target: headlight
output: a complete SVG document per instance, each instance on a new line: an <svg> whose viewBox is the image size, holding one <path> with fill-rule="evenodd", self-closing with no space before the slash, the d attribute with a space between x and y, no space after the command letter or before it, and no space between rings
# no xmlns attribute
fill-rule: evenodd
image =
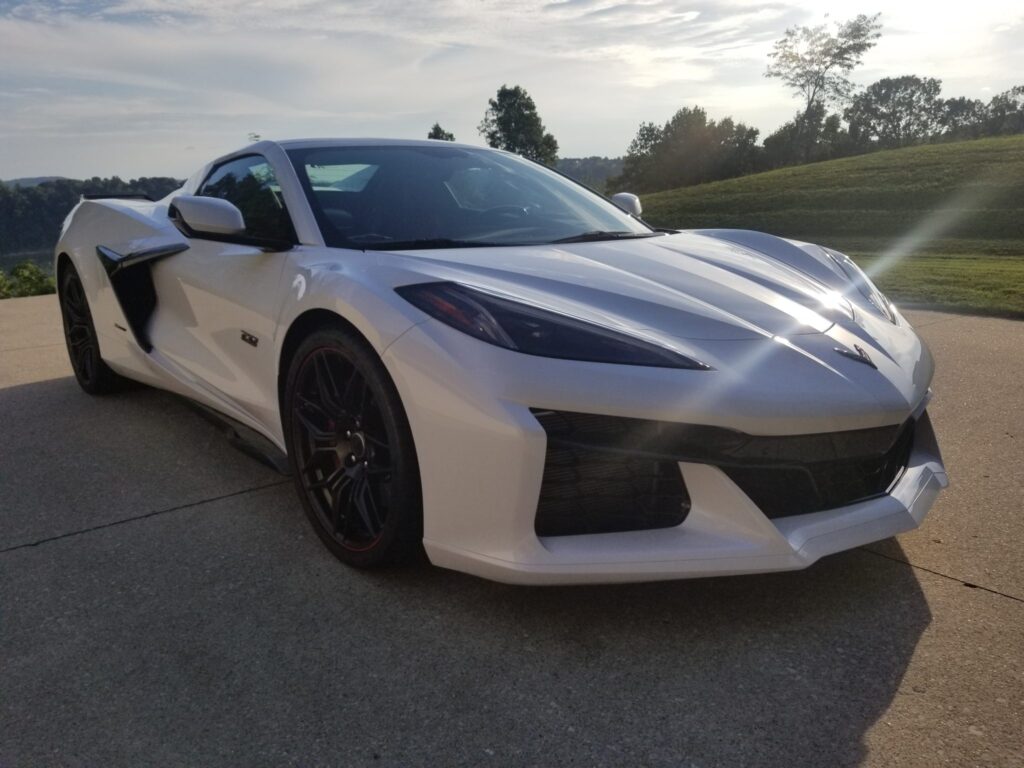
<svg viewBox="0 0 1024 768"><path fill-rule="evenodd" d="M396 289L398 294L425 313L447 325L482 341L521 353L543 357L616 364L682 369L709 370L709 366L684 356L674 351L618 331L449 282L407 285Z"/></svg>
<svg viewBox="0 0 1024 768"><path fill-rule="evenodd" d="M868 276L849 256L831 249L824 249L837 264L855 286L860 294L891 322L896 323L895 314L891 303L888 299L874 284Z"/></svg>

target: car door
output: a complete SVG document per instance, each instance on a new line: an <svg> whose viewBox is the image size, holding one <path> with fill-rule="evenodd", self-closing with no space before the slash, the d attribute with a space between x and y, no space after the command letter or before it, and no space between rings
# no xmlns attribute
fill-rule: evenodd
<svg viewBox="0 0 1024 768"><path fill-rule="evenodd" d="M262 423L273 423L277 415L276 363L273 343L282 300L281 280L288 253L269 252L255 246L191 237L188 250L155 264L152 271L158 302L151 326L152 347L189 375L195 384L217 399L226 400ZM231 159L212 169L195 194L226 199L242 211L248 236L296 242L294 230L271 164L263 156L254 154Z"/></svg>

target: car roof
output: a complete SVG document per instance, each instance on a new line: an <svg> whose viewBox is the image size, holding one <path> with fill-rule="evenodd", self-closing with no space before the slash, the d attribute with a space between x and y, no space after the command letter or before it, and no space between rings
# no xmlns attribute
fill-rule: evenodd
<svg viewBox="0 0 1024 768"><path fill-rule="evenodd" d="M488 149L477 145L432 139L405 139L364 137L362 138L305 138L282 140L274 142L284 149L304 149L322 147L369 146L428 146L435 147L440 145L470 149Z"/></svg>
<svg viewBox="0 0 1024 768"><path fill-rule="evenodd" d="M297 149L340 147L375 147L384 146L429 147L436 148L440 146L464 149L477 150L510 154L506 151L477 145L430 139L407 139L363 137L359 138L336 138L301 138L282 140L273 140L263 139L216 158L205 165L190 177L183 188L194 191L213 168L240 157L256 154L265 155Z"/></svg>

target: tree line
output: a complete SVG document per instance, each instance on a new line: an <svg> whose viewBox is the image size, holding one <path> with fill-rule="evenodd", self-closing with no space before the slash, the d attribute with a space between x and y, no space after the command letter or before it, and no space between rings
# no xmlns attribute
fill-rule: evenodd
<svg viewBox="0 0 1024 768"><path fill-rule="evenodd" d="M29 186L11 186L0 183L0 255L38 252L53 248L60 231L64 219L83 194L145 194L154 199L159 199L181 186L181 181L165 177L146 177L125 181L115 176L108 178L94 177L87 180L58 179Z"/></svg>
<svg viewBox="0 0 1024 768"><path fill-rule="evenodd" d="M968 139L1024 132L1024 85L1015 86L985 102L964 97L943 98L940 79L911 75L883 78L858 91L849 76L881 37L880 15L859 15L843 23L790 27L772 49L764 76L781 81L800 99L801 107L794 117L759 142L760 130L729 118L712 119L701 106L683 107L662 125L643 121L622 158L557 159L558 142L543 126L532 98L519 86L502 86L488 108L478 130L490 146L508 150L550 165L600 190L645 193L719 180L777 168L928 142ZM455 136L435 122L427 138L455 141Z"/></svg>
<svg viewBox="0 0 1024 768"><path fill-rule="evenodd" d="M645 193L724 179L772 169L924 143L1024 133L1024 85L1015 86L985 102L963 97L943 98L940 79L910 75L883 78L858 91L848 77L882 35L878 14L871 16L861 15L833 26L793 27L774 45L765 76L783 81L802 102L796 116L758 143L759 130L726 118L715 121L700 107L684 107L663 125L642 122L623 159L623 173L608 180L608 191L626 190Z"/></svg>
<svg viewBox="0 0 1024 768"><path fill-rule="evenodd" d="M759 130L729 117L715 119L699 106L684 106L663 124L642 122L622 158L580 158L559 160L557 139L546 129L532 97L519 85L502 85L488 104L477 130L489 146L513 152L562 171L600 190L646 193L734 177L771 169L926 142L964 139L1024 132L1024 85L1015 86L985 102L964 97L943 98L940 79L912 75L883 78L858 91L849 76L882 35L879 15L862 15L833 25L799 26L788 29L771 51L765 76L783 82L801 101L795 117L759 142ZM27 186L0 185L0 255L40 252L52 248L64 218L82 194L144 193L157 200L181 185L175 178L154 177L129 180L96 177L83 181L60 179ZM427 138L454 141L455 136L435 122Z"/></svg>

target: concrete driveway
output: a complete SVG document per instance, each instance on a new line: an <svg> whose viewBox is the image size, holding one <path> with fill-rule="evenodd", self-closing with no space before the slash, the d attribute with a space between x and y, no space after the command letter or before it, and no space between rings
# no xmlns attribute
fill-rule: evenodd
<svg viewBox="0 0 1024 768"><path fill-rule="evenodd" d="M618 765L685 766L1024 765L1024 323L927 312L909 313L934 351L939 366L932 412L953 483L919 531L824 560L806 572L634 586L530 589L497 585L423 565L387 573L354 573L332 559L306 524L289 482L229 446L217 430L173 397L146 388L103 400L83 395L69 374L54 297L0 301L0 766Z"/></svg>

